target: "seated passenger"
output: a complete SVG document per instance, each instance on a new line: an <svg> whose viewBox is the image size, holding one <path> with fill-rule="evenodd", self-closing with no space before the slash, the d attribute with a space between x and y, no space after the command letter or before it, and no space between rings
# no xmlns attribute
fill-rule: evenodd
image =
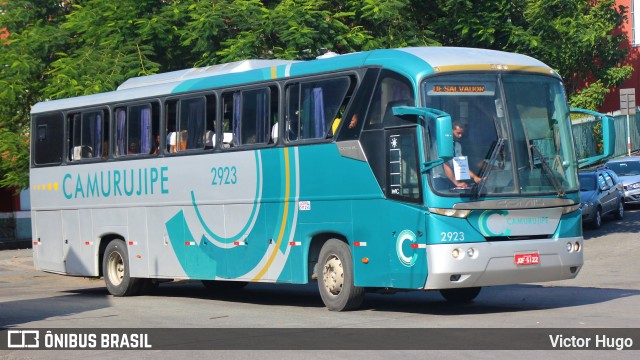
<svg viewBox="0 0 640 360"><path fill-rule="evenodd" d="M167 136L167 148L168 152L173 153L175 153L177 149L176 148L176 141L177 135L176 137L176 132L169 132Z"/></svg>
<svg viewBox="0 0 640 360"><path fill-rule="evenodd" d="M206 131L204 139L205 149L210 149L214 147L215 147L216 141L215 136L215 132L211 130L207 130L209 131Z"/></svg>
<svg viewBox="0 0 640 360"><path fill-rule="evenodd" d="M187 146L188 134L186 130L182 130L178 135L176 150L177 151L183 151L187 149Z"/></svg>
<svg viewBox="0 0 640 360"><path fill-rule="evenodd" d="M127 154L129 155L134 154L139 154L137 141L131 141L129 145Z"/></svg>

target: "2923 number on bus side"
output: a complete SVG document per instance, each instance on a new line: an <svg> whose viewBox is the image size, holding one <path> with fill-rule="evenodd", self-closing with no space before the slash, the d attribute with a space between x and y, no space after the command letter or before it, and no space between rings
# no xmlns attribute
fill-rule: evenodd
<svg viewBox="0 0 640 360"><path fill-rule="evenodd" d="M441 242L458 242L463 241L465 240L465 236L464 232L441 232Z"/></svg>
<svg viewBox="0 0 640 360"><path fill-rule="evenodd" d="M226 166L224 167L212 167L211 172L213 176L212 183L210 184L215 185L223 186L221 185L235 185L237 182L237 170L235 166L230 167Z"/></svg>

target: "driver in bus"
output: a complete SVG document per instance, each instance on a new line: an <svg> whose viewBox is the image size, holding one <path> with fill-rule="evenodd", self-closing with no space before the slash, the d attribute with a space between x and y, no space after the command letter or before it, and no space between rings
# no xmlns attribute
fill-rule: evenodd
<svg viewBox="0 0 640 360"><path fill-rule="evenodd" d="M467 156L463 156L461 140L463 138L466 126L459 122L454 122L452 126L452 132L454 140L454 159L447 162L443 163L444 174L450 183L444 186L440 186L436 185L437 188L450 188L451 182L455 189L466 189L471 187L466 180L473 180L475 184L483 180L473 172L469 167ZM459 178L457 178L454 169L454 162L459 162L460 165L467 168L466 172L460 174ZM440 176L436 175L435 179L439 178L445 180L441 173Z"/></svg>

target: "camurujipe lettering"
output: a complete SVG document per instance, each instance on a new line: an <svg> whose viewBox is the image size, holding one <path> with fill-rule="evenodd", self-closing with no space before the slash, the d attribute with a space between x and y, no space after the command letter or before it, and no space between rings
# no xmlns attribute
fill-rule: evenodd
<svg viewBox="0 0 640 360"><path fill-rule="evenodd" d="M167 184L169 180L168 173L168 166L158 168L154 167L146 168L122 170L112 170L87 173L80 173L73 175L68 173L63 176L62 186L63 193L66 199L124 197L138 196L160 194L168 194Z"/></svg>
<svg viewBox="0 0 640 360"><path fill-rule="evenodd" d="M531 225L548 224L549 222L549 217L544 216L546 217L529 217L523 218L519 217L511 218L507 218L507 224L510 225Z"/></svg>

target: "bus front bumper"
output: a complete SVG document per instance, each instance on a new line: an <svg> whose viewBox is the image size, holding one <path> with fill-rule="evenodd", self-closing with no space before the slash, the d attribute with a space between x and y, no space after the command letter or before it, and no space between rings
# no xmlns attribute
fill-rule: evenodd
<svg viewBox="0 0 640 360"><path fill-rule="evenodd" d="M583 264L583 237L573 238L523 240L513 241L499 241L475 243L440 244L427 246L428 273L425 289L439 289L486 286L552 281L575 278ZM454 252L458 254L457 258L453 256ZM576 244L579 249L575 252Z"/></svg>

